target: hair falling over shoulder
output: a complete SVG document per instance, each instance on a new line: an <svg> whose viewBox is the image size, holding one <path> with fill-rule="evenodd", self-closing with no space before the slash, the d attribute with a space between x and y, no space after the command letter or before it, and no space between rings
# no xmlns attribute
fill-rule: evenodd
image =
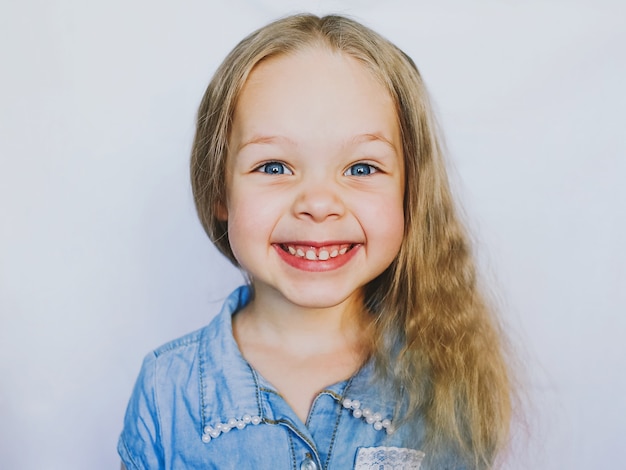
<svg viewBox="0 0 626 470"><path fill-rule="evenodd" d="M239 93L253 67L267 57L289 53L315 44L350 55L359 60L385 85L396 104L402 133L406 175L405 214L405 235L402 247L394 263L367 287L366 302L377 323L373 354L380 378L391 383L396 391L408 424L413 416L423 415L427 426L427 449L455 447L468 466L475 468L491 468L508 441L513 391L504 352L503 337L496 320L478 285L475 267L467 235L456 213L448 182L440 139L426 89L412 60L389 41L357 22L340 16L295 15L274 22L248 36L228 55L213 77L200 106L191 164L192 187L199 216L208 235L222 253L236 264L228 242L226 223L218 217L219 208L224 206L227 146L231 120Z"/></svg>

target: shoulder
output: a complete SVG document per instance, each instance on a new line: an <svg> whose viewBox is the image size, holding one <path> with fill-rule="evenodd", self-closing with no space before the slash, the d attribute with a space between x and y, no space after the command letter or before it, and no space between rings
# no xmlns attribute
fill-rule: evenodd
<svg viewBox="0 0 626 470"><path fill-rule="evenodd" d="M175 362L187 362L194 357L198 353L198 349L203 337L207 336L214 322L212 321L209 325L168 342L158 347L149 353L144 358L144 365L157 365Z"/></svg>
<svg viewBox="0 0 626 470"><path fill-rule="evenodd" d="M224 391L224 377L236 362L233 358L236 354L232 332L231 317L249 297L245 288L239 288L227 298L221 311L207 326L166 343L146 355L126 410L123 430L119 440L118 451L127 468L163 468L173 454L175 448L178 453L188 455L191 448L202 443L202 430L211 405L215 401L219 391Z"/></svg>
<svg viewBox="0 0 626 470"><path fill-rule="evenodd" d="M167 342L153 350L151 354L156 357L172 355L176 355L185 350L198 344L203 333L211 326L212 321L210 324L204 327Z"/></svg>
<svg viewBox="0 0 626 470"><path fill-rule="evenodd" d="M194 364L198 361L199 346L201 342L201 338L206 335L206 331L210 325L203 328L166 343L155 349L145 356L137 379L136 388L139 387L146 391L162 387L169 382L170 384L176 382L181 375L188 376L194 368Z"/></svg>
<svg viewBox="0 0 626 470"><path fill-rule="evenodd" d="M225 363L232 362L232 357L237 355L236 346L233 339L231 317L249 300L250 294L248 287L244 286L236 289L225 300L220 312L204 327L168 342L158 347L145 356L135 387L134 394L140 394L153 402L153 406L171 406L174 400L187 398L197 400L201 382L205 382L214 374L214 370L221 370Z"/></svg>
<svg viewBox="0 0 626 470"><path fill-rule="evenodd" d="M166 367L168 376L172 376L175 371L169 368L175 365L190 366L201 355L213 355L218 354L223 346L224 339L232 336L231 316L247 303L250 297L250 292L248 286L243 286L236 289L226 298L220 311L206 326L163 344L152 351L144 359L144 367Z"/></svg>
<svg viewBox="0 0 626 470"><path fill-rule="evenodd" d="M144 359L126 410L123 429L118 444L118 451L127 468L131 469L154 468L163 468L166 451L170 438L171 418L176 412L176 399L181 400L186 404L194 404L193 391L198 389L194 365L197 360L197 350L204 328L167 343L147 354ZM185 389L181 391L181 384Z"/></svg>
<svg viewBox="0 0 626 470"><path fill-rule="evenodd" d="M176 394L176 389L185 384L193 389L193 382L197 382L196 374L200 345L203 337L212 326L210 325L168 342L153 350L144 357L127 410L127 419L136 419L143 415L151 415L156 422L160 414L160 408L168 405L169 397Z"/></svg>

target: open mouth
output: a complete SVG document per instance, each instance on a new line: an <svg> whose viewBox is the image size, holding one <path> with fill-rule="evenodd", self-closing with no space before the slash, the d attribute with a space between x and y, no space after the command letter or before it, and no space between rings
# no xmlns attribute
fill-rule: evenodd
<svg viewBox="0 0 626 470"><path fill-rule="evenodd" d="M313 261L323 261L342 256L349 252L356 244L343 244L329 245L320 247L316 247L308 245L299 245L286 243L284 244L280 244L280 248L285 252L295 257Z"/></svg>

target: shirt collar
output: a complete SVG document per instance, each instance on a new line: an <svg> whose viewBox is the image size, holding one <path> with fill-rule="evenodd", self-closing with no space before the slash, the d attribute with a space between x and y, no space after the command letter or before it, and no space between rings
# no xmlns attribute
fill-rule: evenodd
<svg viewBox="0 0 626 470"><path fill-rule="evenodd" d="M213 320L209 328L205 328L200 339L199 366L201 397L202 429L219 425L240 424L244 420L261 417L261 410L258 385L254 371L241 354L233 336L232 325L232 315L241 309L250 301L251 294L249 286L240 286L226 300L220 312Z"/></svg>
<svg viewBox="0 0 626 470"><path fill-rule="evenodd" d="M217 426L232 428L260 422L268 411L261 398L262 389L273 388L257 374L243 357L234 338L232 327L232 316L249 302L252 294L249 286L241 286L228 296L220 312L213 320L210 327L203 330L200 341L199 365L201 396L201 418L204 436L210 436L207 431L214 431L213 435L220 435L215 431ZM327 393L343 403L344 407L354 410L355 399L363 409L368 409L380 414L385 418L392 418L395 403L387 398L391 396L383 392L374 380L374 365L371 359L350 379L325 388L321 393Z"/></svg>

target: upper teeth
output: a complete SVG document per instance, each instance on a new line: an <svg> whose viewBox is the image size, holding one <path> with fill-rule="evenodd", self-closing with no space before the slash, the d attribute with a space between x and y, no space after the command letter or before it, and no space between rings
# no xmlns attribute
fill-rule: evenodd
<svg viewBox="0 0 626 470"><path fill-rule="evenodd" d="M349 250L349 245L345 245L320 248L318 249L314 247L302 247L290 245L285 245L288 252L292 255L314 261L315 260L319 260L324 261L344 254Z"/></svg>

